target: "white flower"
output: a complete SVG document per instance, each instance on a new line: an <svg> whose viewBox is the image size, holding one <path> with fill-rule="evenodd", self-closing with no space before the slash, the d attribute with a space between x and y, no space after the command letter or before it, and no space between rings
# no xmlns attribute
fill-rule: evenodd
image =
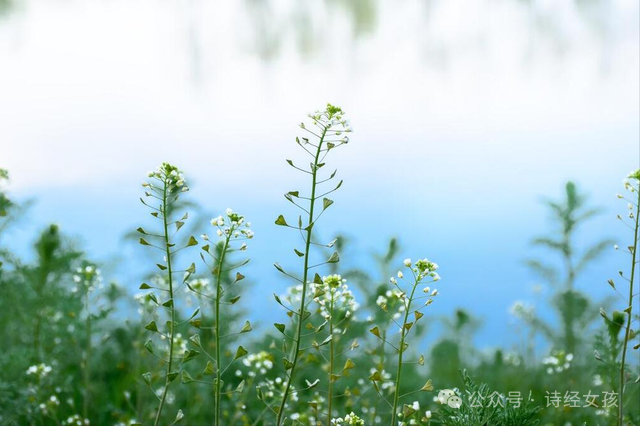
<svg viewBox="0 0 640 426"><path fill-rule="evenodd" d="M406 258L408 259L405 259L403 263L404 263L405 266L409 267L413 264L412 263L410 258Z"/></svg>
<svg viewBox="0 0 640 426"><path fill-rule="evenodd" d="M432 415L431 411L429 410L428 409L425 413L425 417L428 419L431 419Z"/></svg>
<svg viewBox="0 0 640 426"><path fill-rule="evenodd" d="M398 278L403 278L403 273L400 271L399 270L397 274Z"/></svg>

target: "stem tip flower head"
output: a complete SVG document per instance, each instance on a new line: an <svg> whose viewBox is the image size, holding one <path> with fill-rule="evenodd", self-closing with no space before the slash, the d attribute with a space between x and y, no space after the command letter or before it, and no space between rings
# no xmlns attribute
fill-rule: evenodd
<svg viewBox="0 0 640 426"><path fill-rule="evenodd" d="M351 412L351 413L347 415L343 418L334 418L330 421L332 425L349 426L365 426L364 420L358 417L355 413Z"/></svg>
<svg viewBox="0 0 640 426"><path fill-rule="evenodd" d="M250 239L254 237L254 233L250 228L250 222L245 222L245 217L235 212L230 208L226 208L226 218L221 215L211 219L210 224L218 228L216 232L218 236L222 236L232 238L241 238ZM242 251L246 249L246 245L243 245Z"/></svg>
<svg viewBox="0 0 640 426"><path fill-rule="evenodd" d="M640 181L640 169L636 169L638 170L633 171L629 174L627 178L630 179L634 179L638 181Z"/></svg>
<svg viewBox="0 0 640 426"><path fill-rule="evenodd" d="M188 189L183 173L176 167L164 161L156 170L148 173L148 177L157 179L162 183L166 185L169 192L186 192ZM143 186L153 188L153 184L149 183L144 183Z"/></svg>

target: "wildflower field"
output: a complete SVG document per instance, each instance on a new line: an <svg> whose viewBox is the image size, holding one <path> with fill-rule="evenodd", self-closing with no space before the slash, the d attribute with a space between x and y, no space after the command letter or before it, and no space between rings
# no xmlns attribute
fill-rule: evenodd
<svg viewBox="0 0 640 426"><path fill-rule="evenodd" d="M543 316L530 304L517 302L510 308L529 344L517 350L502 348L482 352L472 346L480 319L474 311L459 309L448 313L444 319L430 312L442 297L455 298L461 289L447 279L447 271L469 267L463 263L439 265L429 252L407 253L396 238L375 249L374 268L343 267L349 244L331 211L340 203L341 175L331 164L345 150L364 149L348 119L348 112L330 104L304 118L288 152L282 152L282 167L292 168L296 177L283 191L282 214L272 218L272 227L295 236L299 244L289 247L274 241L269 260L289 289L259 303L274 321L257 323L247 306L254 287L270 285L252 270L252 244L262 237L249 218L217 199L219 215L202 222L192 216L199 194L189 189L189 172L168 161L146 174L141 170L140 200L148 214L133 218L127 244L135 243L142 260L135 266L146 278L140 282L116 282L54 223L33 238L32 255L25 259L14 251L15 240L0 238L0 425L212 425L216 426L307 425L586 426L640 425L640 350L638 262L640 171L620 171L620 194L611 194L611 227L622 227L626 233L625 241L592 241L577 248L582 224L600 213L575 183L566 183L563 193L546 202L554 224L547 235L534 238L533 244L544 249L545 256L527 261L551 296L542 302L552 314ZM610 272L611 280L594 284L608 289L612 297L599 300L575 284L607 249L623 257L626 269ZM8 191L10 171L0 170L0 237L19 225L30 207ZM443 321L446 327L434 337L431 324ZM491 303L491 288L479 303ZM400 237L411 229L394 229Z"/></svg>

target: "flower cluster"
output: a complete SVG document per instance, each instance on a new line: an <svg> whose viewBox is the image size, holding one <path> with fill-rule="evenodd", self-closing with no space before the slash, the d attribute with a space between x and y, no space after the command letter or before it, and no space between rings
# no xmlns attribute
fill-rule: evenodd
<svg viewBox="0 0 640 426"><path fill-rule="evenodd" d="M251 370L248 373L249 377L254 377L258 374L263 375L273 368L274 364L272 355L265 351L261 351L256 353L252 353L243 358L243 364ZM242 371L237 370L236 375L242 375Z"/></svg>
<svg viewBox="0 0 640 426"><path fill-rule="evenodd" d="M158 191L164 191L165 186L168 193L179 192L186 192L188 190L183 173L177 167L165 162L163 162L157 169L156 171L150 171L147 177L157 179L162 185L162 187L156 187L153 183L145 182L141 186Z"/></svg>
<svg viewBox="0 0 640 426"><path fill-rule="evenodd" d="M377 295L376 303L383 311L388 312L389 310L396 311L392 316L396 320L400 318L402 312L406 311L405 299L406 301L406 293L402 291L398 290L387 290L384 295ZM396 284L395 278L393 278L392 283Z"/></svg>
<svg viewBox="0 0 640 426"><path fill-rule="evenodd" d="M227 208L226 213L226 218L221 215L215 218L211 219L210 223L214 226L218 228L216 232L218 236L227 238L244 239L252 239L255 233L250 229L251 225L251 222L246 222L244 216L234 212L231 208ZM246 244L243 244L240 248L240 250L246 250ZM205 234L201 236L205 240L209 240L208 236Z"/></svg>
<svg viewBox="0 0 640 426"><path fill-rule="evenodd" d="M544 358L542 362L547 368L546 370L548 374L560 373L569 368L574 357L571 353L566 354L564 351L552 350L550 356Z"/></svg>
<svg viewBox="0 0 640 426"><path fill-rule="evenodd" d="M102 289L102 278L100 270L91 264L88 264L83 267L77 268L76 272L73 276L73 282L80 285L85 288L87 292L92 292L97 287ZM78 287L73 287L72 290L74 293L78 291Z"/></svg>
<svg viewBox="0 0 640 426"><path fill-rule="evenodd" d="M287 382L279 377L273 379L267 379L259 383L256 388L259 394L259 398L270 403L279 402L287 386ZM299 399L295 386L290 386L291 392L288 400L296 403Z"/></svg>
<svg viewBox="0 0 640 426"><path fill-rule="evenodd" d="M438 269L438 265L432 262L425 258L415 262L415 266L413 270L418 276L418 280L421 280L427 277L431 277L435 281L439 281L440 277L436 271ZM411 259L405 259L404 265L410 268L412 265Z"/></svg>
<svg viewBox="0 0 640 426"><path fill-rule="evenodd" d="M52 371L52 367L43 363L42 363L38 365L33 365L28 368L26 372L26 374L30 376L33 375L38 378L41 379L45 377Z"/></svg>
<svg viewBox="0 0 640 426"><path fill-rule="evenodd" d="M312 287L315 302L319 304L321 314L325 319L329 320L331 316L330 310L332 306L334 312L339 314L340 318L350 318L359 306L354 297L353 293L348 287L347 280L336 274L323 277L322 284L313 283Z"/></svg>
<svg viewBox="0 0 640 426"><path fill-rule="evenodd" d="M330 421L332 425L353 426L364 426L365 424L364 420L363 420L354 413L347 414L344 418L334 418Z"/></svg>
<svg viewBox="0 0 640 426"><path fill-rule="evenodd" d="M432 262L425 258L419 260L414 263L409 259L405 259L403 263L412 273L415 280L414 285L419 285L426 279L431 279L430 284L440 280L440 276L436 271L438 267L437 263ZM398 289L386 293L386 296L379 296L376 302L383 310L387 311L389 299L393 297L399 300L402 304L396 314L394 314L394 319L400 318L398 314L406 310L410 302L406 293L398 286L398 279L404 279L404 273L398 270L397 277L391 277L390 282ZM438 296L438 290L429 286L425 286L422 290L426 295L427 299L423 306L427 306L433 303L433 297Z"/></svg>
<svg viewBox="0 0 640 426"><path fill-rule="evenodd" d="M534 308L525 302L521 301L515 301L511 307L510 306L509 312L515 317L521 319L528 320L534 317Z"/></svg>
<svg viewBox="0 0 640 426"><path fill-rule="evenodd" d="M76 414L69 417L61 423L66 426L89 426L91 422L87 419L83 418L79 415Z"/></svg>
<svg viewBox="0 0 640 426"><path fill-rule="evenodd" d="M344 117L344 113L341 108L328 104L324 111L317 111L307 116L313 120L314 125L324 130L334 129L335 135L340 136L344 133L348 133L352 132L349 122ZM342 144L348 143L348 137L344 136L339 142ZM300 127L306 129L305 124L301 122Z"/></svg>
<svg viewBox="0 0 640 426"><path fill-rule="evenodd" d="M188 340L183 337L181 333L176 333L174 339L174 351L179 354L182 354L188 351ZM169 331L167 334L161 334L161 339L166 340L170 335ZM167 352L170 350L167 344Z"/></svg>

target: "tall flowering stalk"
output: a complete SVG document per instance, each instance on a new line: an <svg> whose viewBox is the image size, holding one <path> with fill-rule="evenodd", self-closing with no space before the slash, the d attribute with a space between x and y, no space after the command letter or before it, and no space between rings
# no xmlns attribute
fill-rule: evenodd
<svg viewBox="0 0 640 426"><path fill-rule="evenodd" d="M102 279L100 270L95 265L85 261L82 267L76 268L76 272L73 276L73 282L81 288L73 287L74 292L79 290L82 294L85 318L85 352L83 356L83 376L84 384L83 407L83 416L89 419L89 406L92 398L91 391L91 366L90 361L92 350L92 331L93 325L91 307L91 295L96 288L101 286Z"/></svg>
<svg viewBox="0 0 640 426"><path fill-rule="evenodd" d="M191 342L205 354L210 360L204 370L204 375L214 375L213 382L198 380L198 382L205 383L213 386L215 402L214 413L214 425L219 426L221 422L222 375L231 365L235 361L249 353L243 346L238 346L233 359L223 370L221 349L222 339L251 331L251 324L247 320L239 332L222 335L221 312L221 305L233 305L240 299L239 295L226 297L232 286L245 278L240 272L236 272L235 279L228 285L224 286L224 274L237 269L247 264L248 259L234 265L228 265L228 255L238 251L244 251L248 248L246 243L237 244L238 242L254 238L254 233L250 228L251 224L241 215L228 208L226 212L226 217L219 216L211 220L211 224L216 228L216 233L220 240L213 248L209 243L202 247L203 252L211 259L212 263L202 254L200 255L215 279L215 294L206 294L198 287L187 282L188 288L195 293L213 301L214 309L214 322L213 327L202 326L200 321L193 321L192 324L201 329L213 328L215 353L211 355L202 346L200 335L195 335L190 338ZM184 384L196 381L184 370L181 377ZM242 392L245 382L241 383L233 392ZM205 234L201 237L206 241L210 241L209 236Z"/></svg>
<svg viewBox="0 0 640 426"><path fill-rule="evenodd" d="M318 305L318 310L324 320L315 331L319 332L328 327L328 334L322 343L313 345L318 351L327 346L329 352L327 380L328 385L327 398L327 426L332 426L332 422L334 391L334 384L346 373L355 367L355 363L348 357L341 370L336 370L336 364L341 356L358 346L357 342L353 342L349 348L338 352L338 344L348 325L358 307L353 294L347 286L347 281L338 274L322 277L322 284L313 283L313 299Z"/></svg>
<svg viewBox="0 0 640 426"><path fill-rule="evenodd" d="M622 351L620 363L619 378L619 396L618 419L618 425L623 426L624 420L624 396L626 384L626 358L630 341L638 335L638 331L633 331L631 327L632 321L632 315L634 296L634 282L636 278L637 256L637 252L639 237L640 217L640 170L636 170L628 175L628 180L624 181L625 189L631 193L632 199L627 201L629 210L628 217L633 224L629 225L633 232L633 241L631 245L627 247L628 252L631 256L631 267L630 269L628 298L626 300L626 307L623 311L626 315L626 319L624 327L624 335L622 343ZM609 280L609 284L615 289L615 284L613 280ZM633 348L637 350L640 346L640 343ZM621 270L619 276L625 278ZM622 195L618 195L619 198L627 199ZM619 215L619 220L625 220Z"/></svg>
<svg viewBox="0 0 640 426"><path fill-rule="evenodd" d="M164 279L159 280L155 288L143 282L139 289L157 289L165 300L160 299L153 293L148 294L156 307L164 309L169 319L166 326L166 330L161 330L154 319L144 327L151 332L158 335L167 341L168 348L166 352L157 354L151 339L145 345L146 349L161 360L165 366L164 386L159 391L159 403L155 414L154 426L159 425L170 385L180 373L174 370L174 363L177 356L176 340L177 336L175 329L179 325L176 321L176 302L175 298L178 285L182 285L195 270L194 264L183 270L175 270L173 263L176 253L184 249L198 244L197 240L191 235L185 244L179 248L172 238L185 224L188 214L184 214L180 219L172 220L176 203L182 193L188 191L182 172L176 167L167 163L163 163L158 169L148 174L150 181L144 183L146 201L141 197L141 202L152 210L151 215L162 223L160 232L156 233L148 232L141 227L136 230L143 235L139 241L141 245L147 246L160 250L163 254L163 261L156 265ZM197 356L199 352L185 350L182 357L182 364ZM145 373L142 378L156 395L151 382L151 373ZM174 423L183 418L183 413L179 409ZM181 282L174 276L179 273L184 274Z"/></svg>
<svg viewBox="0 0 640 426"><path fill-rule="evenodd" d="M283 358L285 369L288 373L288 377L279 408L273 409L277 417L276 425L280 426L284 419L286 405L289 398L301 351L301 344L303 327L310 313L306 310L307 304L307 291L311 269L328 263L335 263L339 261L339 256L335 251L326 261L312 266L310 260L311 245L332 247L334 243L322 244L312 241L314 226L321 215L333 202L327 195L341 187L342 180L334 188L318 195L321 184L331 181L338 171L333 172L329 177L320 178L319 174L325 165L324 161L327 155L334 149L347 143L349 138L344 134L352 131L344 117L344 112L338 107L328 104L326 110L308 115L313 125L309 129L305 123L300 124L301 129L309 133L309 137L296 138L296 142L312 159L308 169L296 166L292 160L287 160L288 165L311 177L310 194L307 196L301 195L299 191L291 191L284 195L286 199L304 212L306 216L305 221L300 215L296 226L289 225L282 214L275 221L276 225L287 227L297 230L301 235L304 245L304 250L294 249L295 254L303 259L302 277L298 278L284 270L277 262L275 266L280 272L297 281L301 284L301 297L299 306L292 309L284 305L278 296L274 295L277 302L287 309L296 323L294 335L290 336L285 333L283 324L275 324L276 328L287 338L292 340L293 346L290 356ZM322 199L321 212L317 213L316 204ZM313 282L322 283L321 278L316 274ZM306 206L300 205L306 202Z"/></svg>
<svg viewBox="0 0 640 426"><path fill-rule="evenodd" d="M424 315L421 310L432 303L439 290L427 286L422 289L423 296L415 295L420 285L433 283L440 280L437 270L438 265L426 259L416 261L414 265L410 259L406 259L403 264L411 274L412 280L405 279L403 271L398 271L397 277L391 277L390 282L395 288L391 296L400 300L398 312L390 313L388 308L390 305L384 300L378 300L378 304L384 311L390 315L392 321L399 329L400 338L397 347L389 342L376 325L369 331L379 339L393 348L397 353L397 363L394 384L393 401L389 401L381 394L378 383L386 379L376 370L370 378L376 390L392 409L390 426L397 426L396 419L398 415L398 407L400 398L416 392L433 390L430 379L421 389L401 394L402 367L407 363L403 356L409 345L407 338L411 330ZM407 417L416 411L410 406L405 406L402 415ZM408 291L402 288L398 280L406 282L409 286ZM416 309L414 303L425 299L427 300ZM422 356L418 363L424 364ZM413 317L410 321L410 313L413 313ZM397 322L398 318L402 318L402 322Z"/></svg>

